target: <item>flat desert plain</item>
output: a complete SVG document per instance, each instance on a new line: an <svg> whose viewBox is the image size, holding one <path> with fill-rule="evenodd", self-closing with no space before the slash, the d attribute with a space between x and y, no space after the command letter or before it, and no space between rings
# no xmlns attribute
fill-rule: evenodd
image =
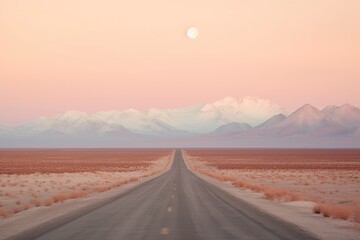
<svg viewBox="0 0 360 240"><path fill-rule="evenodd" d="M0 218L5 218L10 217L17 213L34 207L45 206L50 206L54 204L60 204L66 200L85 197L93 193L106 191L130 182L140 180L141 178L153 175L165 170L171 162L173 151L169 150L159 150L155 149L147 150L85 149L2 149L0 152Z"/></svg>
<svg viewBox="0 0 360 240"><path fill-rule="evenodd" d="M313 203L313 213L322 215L328 217L347 220L356 223L360 223L360 150L337 150L333 149L329 150L323 149L303 150L299 149L281 150L256 149L250 150L236 150L202 149L194 150L184 150L188 165L192 170L219 180L229 182L236 187L248 189L256 192L263 193L264 198L271 200L284 202L289 201L308 201Z"/></svg>

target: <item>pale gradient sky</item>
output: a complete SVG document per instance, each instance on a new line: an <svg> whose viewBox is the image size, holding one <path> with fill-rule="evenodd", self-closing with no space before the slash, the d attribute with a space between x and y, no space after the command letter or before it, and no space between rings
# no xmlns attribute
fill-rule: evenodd
<svg viewBox="0 0 360 240"><path fill-rule="evenodd" d="M254 0L250 1L234 0L123 0L0 0L0 124L10 125L19 124L41 115L51 115L73 109L90 112L128 108L145 109L152 107L161 108L178 107L215 100L228 96L238 97L251 96L269 99L281 105L293 108L309 103L319 107L332 104L342 104L346 102L360 106L360 0ZM189 26L196 26L200 32L199 38L191 40L186 37L185 32Z"/></svg>

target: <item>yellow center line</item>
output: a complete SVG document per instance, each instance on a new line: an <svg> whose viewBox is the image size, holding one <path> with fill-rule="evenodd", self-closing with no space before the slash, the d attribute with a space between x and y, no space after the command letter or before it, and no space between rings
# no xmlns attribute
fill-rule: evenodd
<svg viewBox="0 0 360 240"><path fill-rule="evenodd" d="M163 227L162 229L161 227L160 234L163 235L168 235L169 233L169 228L165 227Z"/></svg>

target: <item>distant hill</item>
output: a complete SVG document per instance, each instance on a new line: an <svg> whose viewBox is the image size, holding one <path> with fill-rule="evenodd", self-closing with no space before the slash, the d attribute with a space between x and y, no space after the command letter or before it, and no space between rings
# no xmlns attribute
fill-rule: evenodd
<svg viewBox="0 0 360 240"><path fill-rule="evenodd" d="M146 111L139 111L132 109L120 111L105 111L94 113L88 113L76 111L70 111L53 116L37 118L25 124L11 128L0 125L0 147L35 147L49 146L54 147L71 146L92 147L96 146L103 147L174 147L178 146L193 147L212 147L216 146L223 147L360 147L360 109L349 104L345 104L341 106L330 106L320 110L308 103L290 114L288 110L268 100L253 98L242 98L238 99L227 97L219 101L176 109L150 109Z"/></svg>

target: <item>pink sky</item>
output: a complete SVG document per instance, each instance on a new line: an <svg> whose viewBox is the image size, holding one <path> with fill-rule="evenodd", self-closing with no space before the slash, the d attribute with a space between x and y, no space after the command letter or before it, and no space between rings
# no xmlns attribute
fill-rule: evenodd
<svg viewBox="0 0 360 240"><path fill-rule="evenodd" d="M295 108L307 103L320 107L332 104L340 105L346 102L360 106L360 0L303 0L299 1L277 0L272 1L264 0L245 1L235 0L173 0L133 0L129 1L95 0L54 0L50 1L30 0L0 0L0 124L11 125L22 123L41 115L51 115L73 109L90 112L128 108L145 109L152 107L161 108L178 107L220 99L226 96L240 97L251 96L266 98L284 106ZM189 40L184 33L189 26L196 26L200 32L199 39Z"/></svg>

